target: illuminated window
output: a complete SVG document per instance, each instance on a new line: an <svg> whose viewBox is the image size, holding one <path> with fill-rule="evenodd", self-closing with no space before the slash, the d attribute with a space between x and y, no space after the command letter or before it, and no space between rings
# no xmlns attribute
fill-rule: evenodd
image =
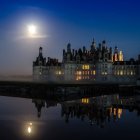
<svg viewBox="0 0 140 140"><path fill-rule="evenodd" d="M82 65L82 69L89 70L89 65Z"/></svg>
<svg viewBox="0 0 140 140"><path fill-rule="evenodd" d="M107 72L104 72L105 75L107 75Z"/></svg>
<svg viewBox="0 0 140 140"><path fill-rule="evenodd" d="M93 75L97 74L96 73L95 69L93 72Z"/></svg>
<svg viewBox="0 0 140 140"><path fill-rule="evenodd" d="M118 115L117 114L117 110L118 109L114 108L113 113L114 116Z"/></svg>
<svg viewBox="0 0 140 140"><path fill-rule="evenodd" d="M82 98L82 103L84 104L88 104L89 102L89 98Z"/></svg>
<svg viewBox="0 0 140 140"><path fill-rule="evenodd" d="M118 61L118 54L116 52L114 56L114 61Z"/></svg>
<svg viewBox="0 0 140 140"><path fill-rule="evenodd" d="M81 71L77 71L76 73L77 75L81 75L83 73Z"/></svg>
<svg viewBox="0 0 140 140"><path fill-rule="evenodd" d="M60 76L62 74L60 70L58 73Z"/></svg>
<svg viewBox="0 0 140 140"><path fill-rule="evenodd" d="M132 70L130 74L133 75L133 71Z"/></svg>
<svg viewBox="0 0 140 140"><path fill-rule="evenodd" d="M121 69L120 74L121 75L123 75L123 71Z"/></svg>
<svg viewBox="0 0 140 140"><path fill-rule="evenodd" d="M82 73L80 70L78 74L81 75Z"/></svg>
<svg viewBox="0 0 140 140"><path fill-rule="evenodd" d="M118 118L121 118L122 113L122 109L120 107L118 110Z"/></svg>
<svg viewBox="0 0 140 140"><path fill-rule="evenodd" d="M76 76L76 80L81 80L83 78L80 76Z"/></svg>
<svg viewBox="0 0 140 140"><path fill-rule="evenodd" d="M61 75L63 73L60 71L56 71L56 75Z"/></svg>

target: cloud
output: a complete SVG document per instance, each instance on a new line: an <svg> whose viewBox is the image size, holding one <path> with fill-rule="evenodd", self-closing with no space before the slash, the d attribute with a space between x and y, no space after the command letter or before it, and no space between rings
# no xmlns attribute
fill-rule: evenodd
<svg viewBox="0 0 140 140"><path fill-rule="evenodd" d="M42 39L52 37L49 35L35 35L31 36L25 35L24 36L20 36L16 38L16 40L25 39Z"/></svg>

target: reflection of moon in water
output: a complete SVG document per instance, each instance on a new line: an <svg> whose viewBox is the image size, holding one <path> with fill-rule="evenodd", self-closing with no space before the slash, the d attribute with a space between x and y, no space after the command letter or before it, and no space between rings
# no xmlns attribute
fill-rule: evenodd
<svg viewBox="0 0 140 140"><path fill-rule="evenodd" d="M31 133L32 130L30 126L28 128L28 133Z"/></svg>

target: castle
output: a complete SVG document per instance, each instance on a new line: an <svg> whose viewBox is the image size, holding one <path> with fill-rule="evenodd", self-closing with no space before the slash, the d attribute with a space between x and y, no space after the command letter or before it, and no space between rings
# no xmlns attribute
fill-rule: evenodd
<svg viewBox="0 0 140 140"><path fill-rule="evenodd" d="M104 82L123 83L136 83L137 80L140 76L140 54L137 60L132 59L132 58L128 61L124 60L123 52L118 50L116 46L113 51L112 48L108 48L106 44L106 41L102 41L97 47L94 38L93 41L91 45L89 50L88 51L84 45L83 48L79 48L78 50L72 49L71 50L71 45L72 44L68 43L66 51L64 48L63 53L62 62L60 62L56 59L48 57L48 59L44 58L42 52L42 47L39 48L39 55L33 63L33 79L39 81L45 81L60 82L64 81L73 82L75 81L80 82L100 83Z"/></svg>

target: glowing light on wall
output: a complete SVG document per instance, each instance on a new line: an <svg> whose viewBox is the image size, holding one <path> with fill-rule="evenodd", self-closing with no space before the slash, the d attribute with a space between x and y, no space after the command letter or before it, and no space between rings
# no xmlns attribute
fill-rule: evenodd
<svg viewBox="0 0 140 140"><path fill-rule="evenodd" d="M114 108L113 113L114 116L118 115L117 114L117 110L118 109Z"/></svg>
<svg viewBox="0 0 140 140"><path fill-rule="evenodd" d="M122 113L122 109L120 107L118 110L118 118L121 118Z"/></svg>
<svg viewBox="0 0 140 140"><path fill-rule="evenodd" d="M119 61L123 61L123 54L121 50L119 53Z"/></svg>
<svg viewBox="0 0 140 140"><path fill-rule="evenodd" d="M88 104L89 102L89 98L82 98L81 102L84 104Z"/></svg>
<svg viewBox="0 0 140 140"><path fill-rule="evenodd" d="M82 75L82 71L76 71L77 76L78 75Z"/></svg>
<svg viewBox="0 0 140 140"><path fill-rule="evenodd" d="M90 69L89 65L82 65L82 69L87 70L89 70Z"/></svg>
<svg viewBox="0 0 140 140"><path fill-rule="evenodd" d="M56 71L56 75L62 75L62 71Z"/></svg>
<svg viewBox="0 0 140 140"><path fill-rule="evenodd" d="M133 71L132 70L130 74L133 75Z"/></svg>
<svg viewBox="0 0 140 140"><path fill-rule="evenodd" d="M76 76L76 80L81 80L83 78L80 76Z"/></svg>
<svg viewBox="0 0 140 140"><path fill-rule="evenodd" d="M123 75L123 71L121 69L120 74L121 75Z"/></svg>
<svg viewBox="0 0 140 140"><path fill-rule="evenodd" d="M118 61L118 54L116 52L114 55L114 61Z"/></svg>
<svg viewBox="0 0 140 140"><path fill-rule="evenodd" d="M29 126L27 130L28 130L28 133L31 133L32 131L31 127Z"/></svg>

